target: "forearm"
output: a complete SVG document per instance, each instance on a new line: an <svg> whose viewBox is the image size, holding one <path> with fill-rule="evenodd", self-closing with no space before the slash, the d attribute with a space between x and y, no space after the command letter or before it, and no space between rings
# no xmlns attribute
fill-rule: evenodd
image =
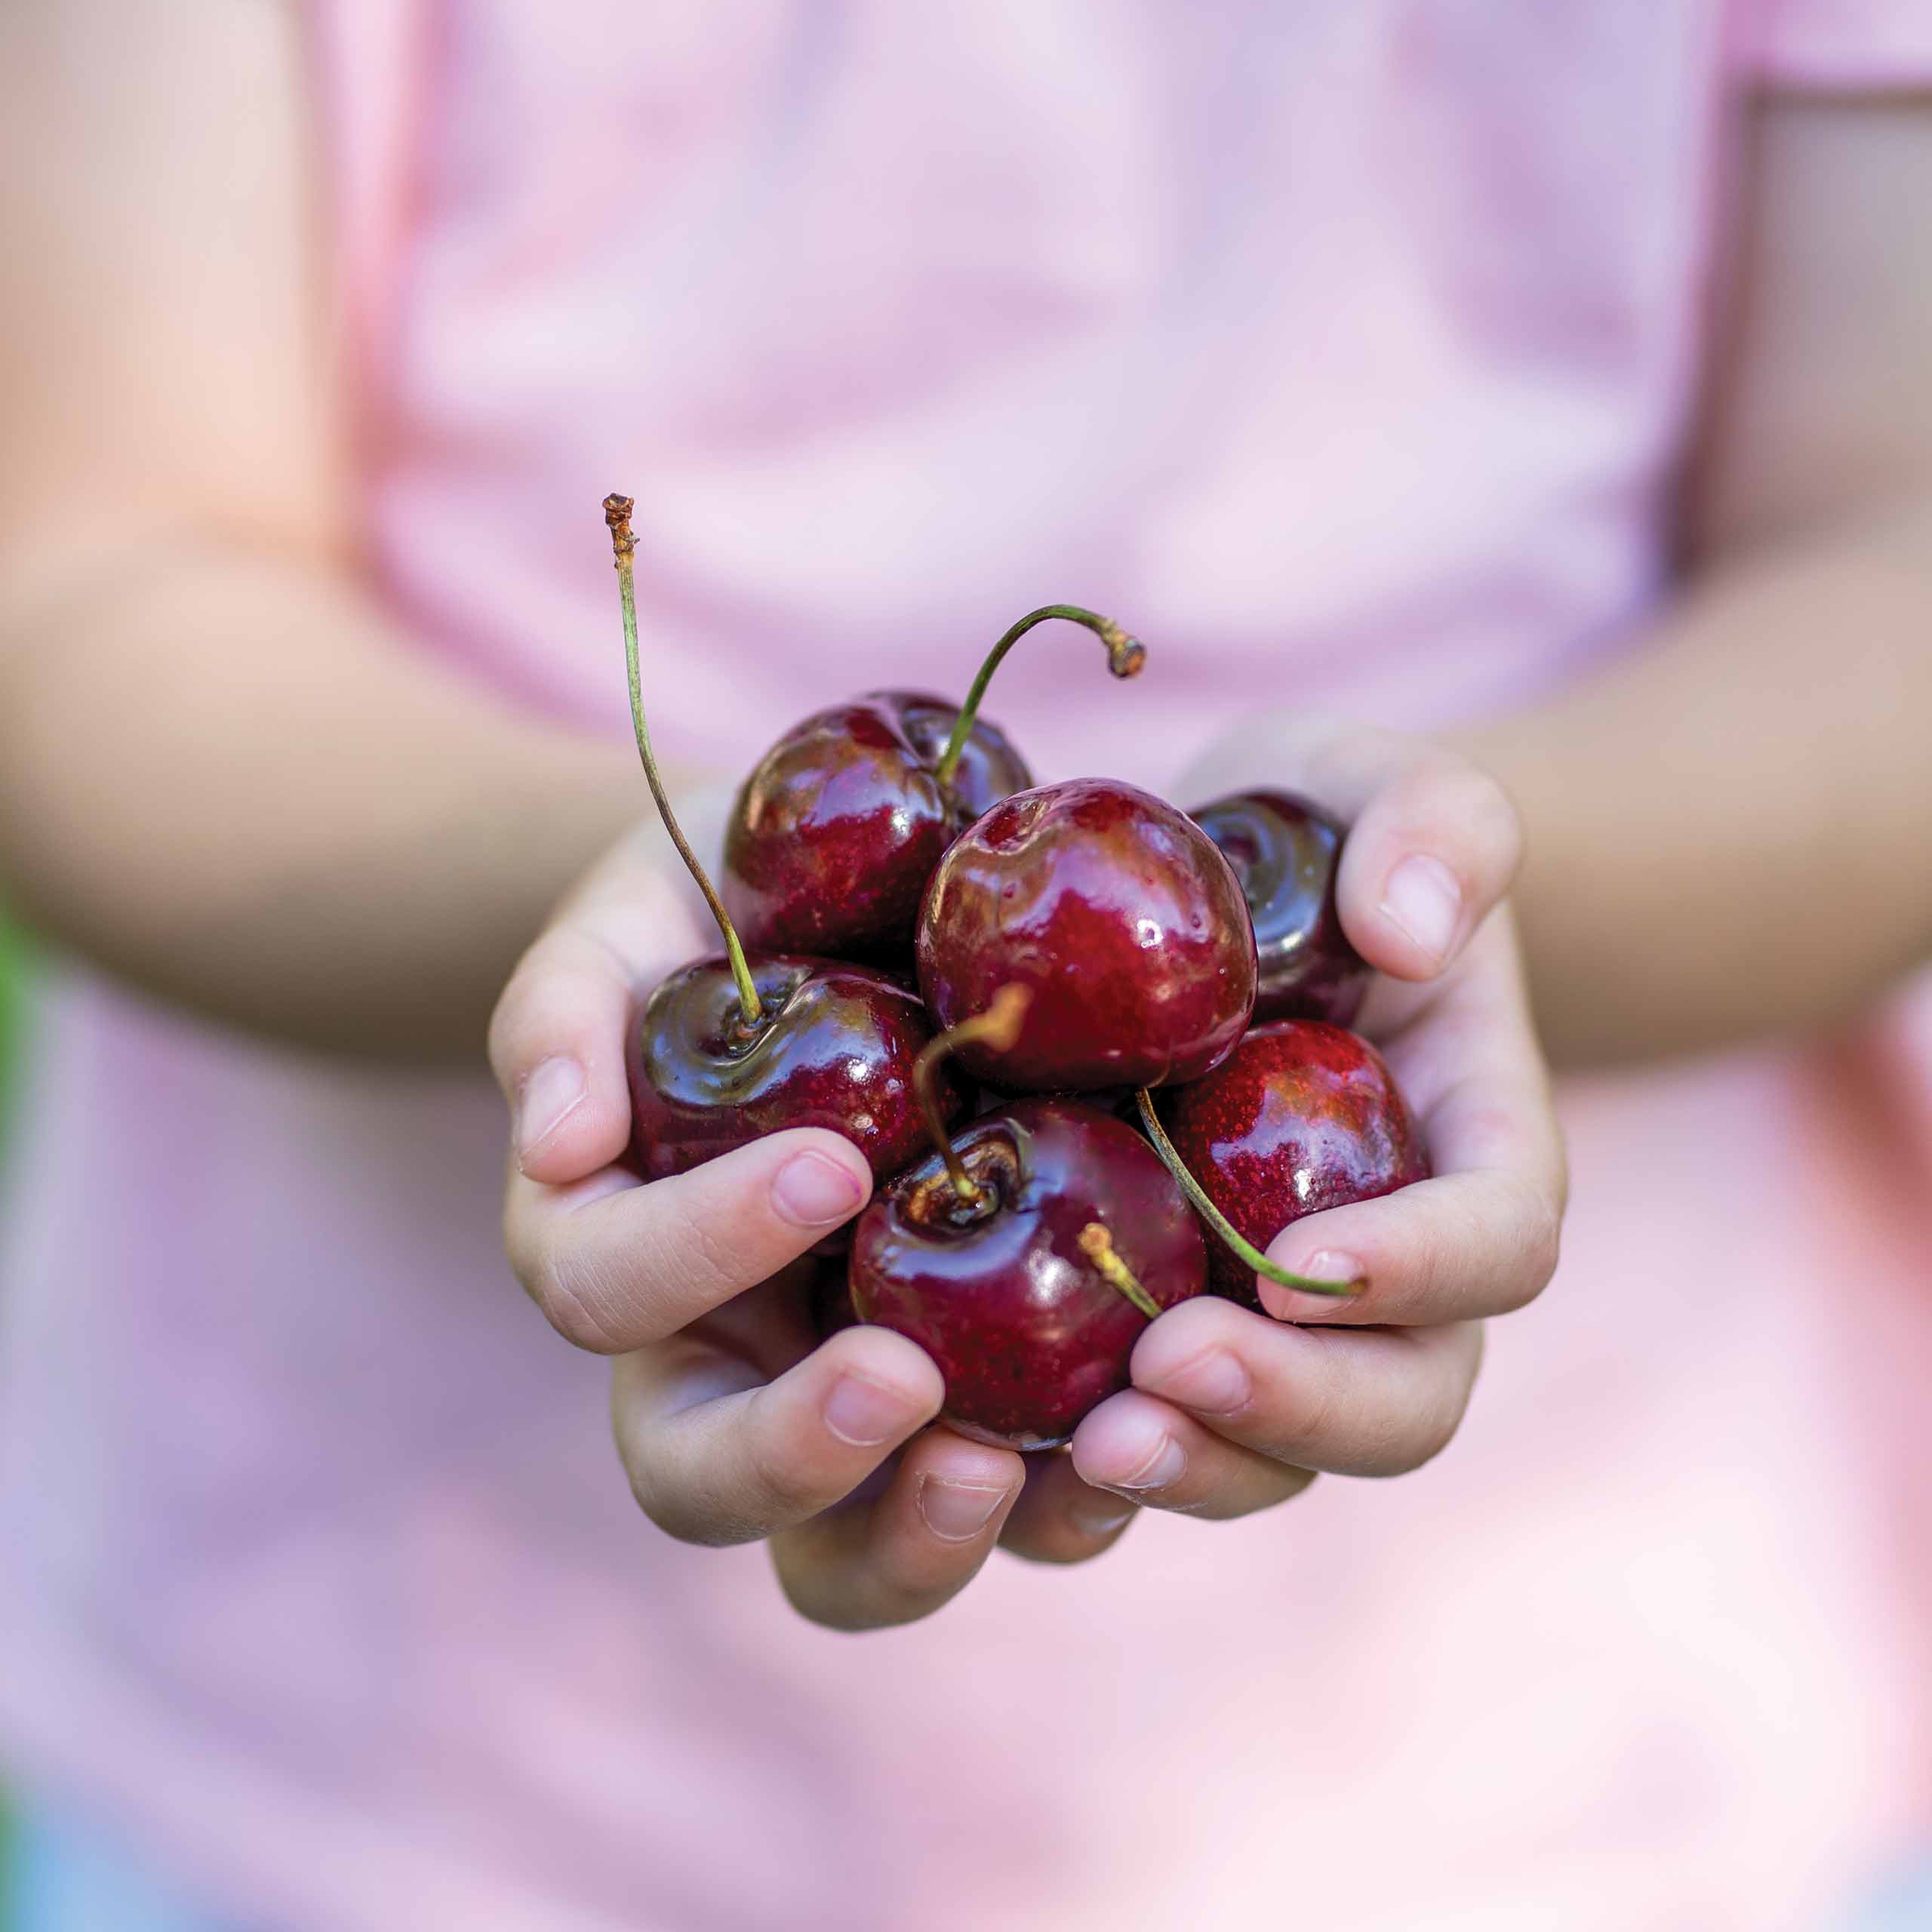
<svg viewBox="0 0 1932 1932"><path fill-rule="evenodd" d="M1715 565L1688 584L1642 644L1598 675L1531 709L1451 735L1515 794L1528 829L1529 854L1518 895L1537 1011L1553 1061L1570 1064L1658 1057L1826 1025L1853 1011L1932 953L1932 505L1918 503Z"/></svg>
<svg viewBox="0 0 1932 1932"><path fill-rule="evenodd" d="M489 1010L514 961L571 875L643 809L645 794L624 748L531 724L401 646L374 606L325 565L173 546L130 556L54 595L0 614L0 890L26 918L60 942L154 993L251 1029L325 1049L418 1058L479 1057Z"/></svg>

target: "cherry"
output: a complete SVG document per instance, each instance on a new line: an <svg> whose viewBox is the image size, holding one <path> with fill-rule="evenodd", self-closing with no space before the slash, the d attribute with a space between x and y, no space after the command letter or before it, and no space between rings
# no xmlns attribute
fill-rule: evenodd
<svg viewBox="0 0 1932 1932"><path fill-rule="evenodd" d="M678 968L654 989L630 1038L629 1063L633 1104L633 1161L648 1180L680 1172L767 1134L794 1127L829 1127L854 1142L880 1180L906 1166L928 1143L910 1083L914 1061L933 1035L918 995L884 974L863 968L790 955L753 955L749 963L764 1014L756 1026L743 1027L741 1001L726 958L714 955ZM943 1102L949 1119L964 1110L964 1096L947 1080Z"/></svg>
<svg viewBox="0 0 1932 1932"><path fill-rule="evenodd" d="M848 1277L852 1303L860 1319L894 1328L925 1349L946 1379L945 1420L977 1440L1027 1451L1064 1443L1084 1414L1129 1383L1128 1359L1140 1331L1163 1309L1206 1288L1206 1243L1183 1194L1138 1134L1119 1121L1076 1100L1035 1097L980 1116L875 1195L856 1226ZM921 1058L922 1081L941 1055L971 1040L1009 1037L1025 1008L1024 992L1013 989L990 1011L938 1037Z"/></svg>
<svg viewBox="0 0 1932 1932"><path fill-rule="evenodd" d="M1279 1270L1257 1253L1292 1220L1331 1208L1382 1195L1426 1177L1429 1171L1420 1136L1390 1071L1373 1047L1355 1033L1323 1023L1287 1020L1253 1029L1229 1058L1204 1079L1163 1096L1165 1134L1145 1093L1143 1115L1162 1154L1180 1161L1206 1196L1205 1213L1220 1238L1209 1241L1213 1291L1255 1309L1260 1306L1254 1280L1257 1270L1291 1287L1332 1294L1357 1291L1362 1284L1312 1281Z"/></svg>
<svg viewBox="0 0 1932 1932"><path fill-rule="evenodd" d="M619 576L632 714L641 760L666 829L718 920L725 952L691 962L668 975L651 994L627 1046L633 1113L632 1162L648 1180L680 1172L775 1131L801 1126L828 1127L854 1142L880 1179L905 1164L924 1143L921 1104L949 1118L964 1109L966 1098L954 1082L928 1081L923 1103L912 1074L933 1032L916 995L900 980L861 967L791 955L746 955L711 881L678 826L654 759L642 704L638 668L630 499L613 494L604 503Z"/></svg>
<svg viewBox="0 0 1932 1932"><path fill-rule="evenodd" d="M722 893L728 912L752 944L875 958L904 955L930 873L958 828L998 799L1033 783L1026 764L996 726L981 719L971 728L949 799L932 770L958 712L942 699L905 691L881 691L815 713L792 728L757 764L740 791L726 829Z"/></svg>
<svg viewBox="0 0 1932 1932"><path fill-rule="evenodd" d="M1260 789L1223 798L1189 814L1226 857L1241 884L1252 917L1259 958L1259 975L1254 1022L1306 1017L1346 1026L1355 1017L1366 989L1371 971L1343 932L1337 907L1336 882L1345 827L1322 808L1298 794Z"/></svg>
<svg viewBox="0 0 1932 1932"><path fill-rule="evenodd" d="M1054 605L1022 617L993 648L961 707L924 694L882 691L814 714L788 731L758 761L740 789L726 829L723 878L724 906L750 943L774 949L889 960L907 955L926 881L952 837L998 799L1034 783L1025 763L998 728L979 717L980 703L995 669L1020 636L1050 617L1084 624L1101 637L1115 675L1132 676L1144 661L1144 649L1110 621L1078 607Z"/></svg>
<svg viewBox="0 0 1932 1932"><path fill-rule="evenodd" d="M992 1085L1014 1089L1080 1091L1189 1081L1204 1075L1232 1051L1250 1020L1257 962L1250 918L1237 878L1209 837L1177 808L1124 783L1091 778L1027 790L995 805L957 838L935 871L921 915L916 953L920 984L937 1023L948 1027L985 1008L1001 985L1020 984L1034 996L1014 1046L1004 1051L984 1042L962 1048L961 1064Z"/></svg>

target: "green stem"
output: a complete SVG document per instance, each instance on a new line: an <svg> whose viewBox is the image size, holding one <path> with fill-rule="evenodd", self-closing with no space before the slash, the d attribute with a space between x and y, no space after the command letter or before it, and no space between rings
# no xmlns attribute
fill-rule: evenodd
<svg viewBox="0 0 1932 1932"><path fill-rule="evenodd" d="M915 1096L930 1134L945 1164L950 1183L958 1199L970 1205L978 1204L985 1192L970 1176L952 1143L937 1095L935 1077L937 1066L960 1045L980 1041L1004 1051L1013 1045L1032 998L1029 990L1016 984L998 988L984 1012L971 1017L931 1039L916 1057L911 1077Z"/></svg>
<svg viewBox="0 0 1932 1932"><path fill-rule="evenodd" d="M1365 1279L1343 1283L1295 1275L1275 1264L1235 1230L1183 1162L1159 1121L1149 1091L1143 1088L1136 1094L1140 1114L1155 1149L1204 1220L1247 1266L1280 1285L1302 1292L1335 1298L1349 1298L1360 1293L1367 1285Z"/></svg>
<svg viewBox="0 0 1932 1932"><path fill-rule="evenodd" d="M1149 1320L1157 1319L1161 1311L1115 1250L1107 1229L1097 1222L1084 1226L1078 1238L1081 1249L1106 1281Z"/></svg>
<svg viewBox="0 0 1932 1932"><path fill-rule="evenodd" d="M975 677L934 772L943 792L949 789L989 683L1001 662L1019 638L1036 625L1048 619L1060 618L1083 625L1100 638L1107 650L1109 671L1118 678L1134 676L1144 666L1146 648L1115 622L1084 608L1067 605L1054 605L1038 608L1016 622L994 646Z"/></svg>
<svg viewBox="0 0 1932 1932"><path fill-rule="evenodd" d="M736 932L710 879L681 831L666 791L654 755L641 699L634 580L635 538L629 524L635 506L631 498L613 494L605 499L603 506L611 536L620 585L630 706L635 739L647 780L666 832L707 903L719 928L740 1000L742 1023L747 1029L759 1026L764 1011Z"/></svg>

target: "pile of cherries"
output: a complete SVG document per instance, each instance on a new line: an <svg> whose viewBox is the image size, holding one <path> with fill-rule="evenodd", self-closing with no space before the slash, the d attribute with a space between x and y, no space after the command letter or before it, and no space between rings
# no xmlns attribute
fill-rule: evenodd
<svg viewBox="0 0 1932 1932"><path fill-rule="evenodd" d="M739 792L726 832L721 897L678 832L655 766L640 697L629 498L605 501L620 580L633 716L647 775L667 828L718 919L725 949L676 970L651 993L629 1046L635 1168L648 1180L677 1174L771 1132L808 1125L839 1131L864 1152L879 1186L851 1232L846 1270L851 1318L886 1324L921 1345L943 1374L948 1421L978 1439L1026 1450L1063 1444L1088 1411L1128 1384L1129 1355L1145 1324L1177 1302L1211 1291L1258 1308L1256 1272L1306 1291L1347 1294L1356 1284L1300 1280L1258 1252L1298 1216L1393 1191L1428 1172L1418 1134L1387 1069L1369 1044L1349 1030L1369 974L1340 928L1334 890L1343 829L1316 804L1284 792L1244 792L1186 813L1125 783L1090 778L1039 787L1004 734L977 714L988 679L1017 638L1047 618L1069 619L1097 635L1118 677L1137 673L1146 654L1115 624L1078 606L1049 605L1020 620L995 646L961 706L904 691L873 693L807 718L764 755Z"/></svg>

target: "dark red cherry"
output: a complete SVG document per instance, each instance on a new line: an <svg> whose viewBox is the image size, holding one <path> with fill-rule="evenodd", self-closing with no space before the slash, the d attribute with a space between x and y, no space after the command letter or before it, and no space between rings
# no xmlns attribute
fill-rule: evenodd
<svg viewBox="0 0 1932 1932"><path fill-rule="evenodd" d="M1113 622L1078 605L1041 606L1012 624L987 654L960 707L921 694L882 691L812 715L780 740L755 768L737 798L725 835L724 905L750 944L773 949L894 961L909 953L924 885L951 838L998 799L1033 783L1025 764L996 728L980 721L980 708L990 678L1017 640L1050 618L1076 623L1099 637L1115 677L1134 676L1145 663L1145 648Z"/></svg>
<svg viewBox="0 0 1932 1932"><path fill-rule="evenodd" d="M1259 974L1254 1023L1304 1017L1346 1026L1359 1010L1371 971L1343 932L1337 908L1336 881L1346 827L1318 804L1297 794L1260 789L1224 798L1190 814L1227 857L1248 903L1258 949Z"/></svg>
<svg viewBox="0 0 1932 1932"><path fill-rule="evenodd" d="M740 789L726 829L721 896L746 945L779 951L876 958L906 956L925 885L951 838L994 801L1034 782L1023 761L995 724L979 718L966 739L949 796L934 771L958 714L957 707L924 694L884 691L815 713L786 733L759 761Z"/></svg>
<svg viewBox="0 0 1932 1932"><path fill-rule="evenodd" d="M978 1440L1026 1450L1065 1442L1084 1414L1128 1384L1128 1358L1150 1315L1204 1291L1207 1281L1206 1247L1198 1222L1162 1163L1129 1127L1078 1100L1045 1098L1017 1100L960 1128L952 1144L979 1198L962 1198L937 1153L909 1168L876 1195L856 1223L849 1277L852 1303L861 1320L885 1324L920 1344L938 1365L946 1385L946 1420Z"/></svg>
<svg viewBox="0 0 1932 1932"><path fill-rule="evenodd" d="M1427 1177L1429 1167L1418 1130L1386 1063L1365 1039L1340 1028L1316 1022L1287 1020L1252 1029L1230 1057L1202 1080L1162 1095L1159 1111L1175 1151L1236 1232L1262 1251L1291 1221L1324 1209L1384 1195ZM1254 1272L1212 1233L1208 1237L1214 1291L1258 1309Z"/></svg>
<svg viewBox="0 0 1932 1932"><path fill-rule="evenodd" d="M1074 1091L1148 1086L1199 1078L1231 1052L1247 1023L1254 998L1257 959L1250 918L1237 879L1210 838L1181 812L1152 795L1117 781L1090 778L1025 791L995 805L957 838L934 873L921 916L916 952L920 983L937 1024L948 1028L985 1008L1001 986L1023 986L1034 998L1011 1050L982 1041L961 1047L961 1063L988 1082L1007 1089Z"/></svg>
<svg viewBox="0 0 1932 1932"><path fill-rule="evenodd" d="M729 960L717 955L675 971L653 992L632 1035L629 1065L633 1109L633 1161L648 1180L681 1172L768 1134L796 1127L827 1127L855 1143L881 1180L903 1168L931 1145L912 1081L913 1064L933 1034L919 998L900 982L866 968L796 957L750 955L748 964L763 1009L760 1022L747 1028ZM938 1104L949 1121L964 1110L965 1096L942 1069Z"/></svg>

